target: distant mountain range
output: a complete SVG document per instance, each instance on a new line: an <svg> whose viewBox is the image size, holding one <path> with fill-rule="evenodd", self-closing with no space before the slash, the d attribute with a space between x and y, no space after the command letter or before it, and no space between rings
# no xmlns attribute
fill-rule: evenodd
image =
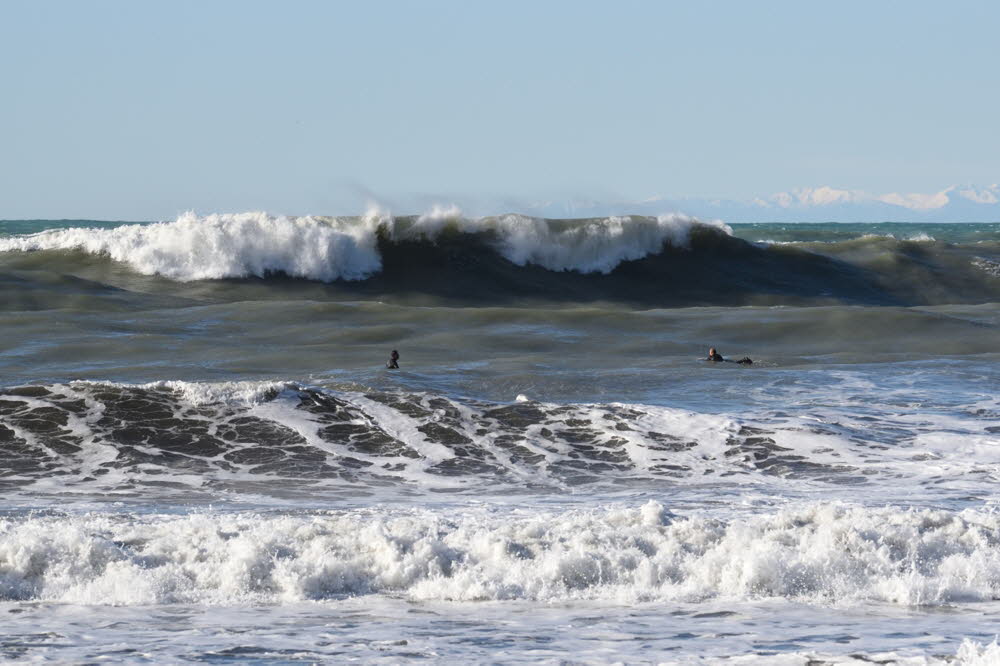
<svg viewBox="0 0 1000 666"><path fill-rule="evenodd" d="M546 202L533 205L525 212L542 217L573 218L622 214L656 215L668 212L682 212L696 217L718 219L732 223L752 222L1000 222L1000 184L986 186L952 186L930 194L910 193L873 194L856 190L842 190L826 186L793 190L751 200L707 199L657 197L635 202L600 202L596 201Z"/></svg>

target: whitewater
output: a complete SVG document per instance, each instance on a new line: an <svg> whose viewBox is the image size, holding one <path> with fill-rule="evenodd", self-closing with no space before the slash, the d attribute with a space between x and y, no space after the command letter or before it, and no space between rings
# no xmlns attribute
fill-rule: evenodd
<svg viewBox="0 0 1000 666"><path fill-rule="evenodd" d="M676 215L550 220L515 214L471 219L452 207L421 214L398 217L380 209L352 217L188 213L160 222L0 221L0 305L5 323L0 358L0 610L4 618L0 659L9 662L218 663L462 662L746 664L1000 664L1000 508L996 488L1000 478L1000 224L728 224ZM728 358L753 357L753 366L702 361L710 345ZM384 368L392 349L400 351L400 371Z"/></svg>

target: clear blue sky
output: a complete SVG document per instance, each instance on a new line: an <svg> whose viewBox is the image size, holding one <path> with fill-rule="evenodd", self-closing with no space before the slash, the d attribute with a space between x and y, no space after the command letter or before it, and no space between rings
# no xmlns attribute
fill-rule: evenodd
<svg viewBox="0 0 1000 666"><path fill-rule="evenodd" d="M798 187L824 185L873 191L932 191L950 184L1000 182L1000 2L763 2L409 1L86 1L2 0L0 9L0 218L79 217L110 219L165 219L185 210L347 214L359 212L370 195L399 211L418 199L502 199L513 209L521 202L555 198L640 199L651 196L745 198Z"/></svg>

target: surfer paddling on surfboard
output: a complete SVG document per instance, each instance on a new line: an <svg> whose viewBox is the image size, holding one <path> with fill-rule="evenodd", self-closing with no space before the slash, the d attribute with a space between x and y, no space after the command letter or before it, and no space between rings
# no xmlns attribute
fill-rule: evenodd
<svg viewBox="0 0 1000 666"><path fill-rule="evenodd" d="M713 347L709 349L707 361L716 362L723 362L727 360L722 355L718 353L716 349ZM734 362L743 365L752 365L753 361L748 357L744 357Z"/></svg>

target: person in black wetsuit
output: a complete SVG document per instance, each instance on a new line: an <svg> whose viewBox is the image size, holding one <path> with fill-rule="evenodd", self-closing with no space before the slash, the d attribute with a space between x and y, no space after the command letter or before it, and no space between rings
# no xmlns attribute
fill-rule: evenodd
<svg viewBox="0 0 1000 666"><path fill-rule="evenodd" d="M722 355L718 353L714 347L709 349L708 357L706 359L707 361L718 362L722 362L726 360ZM748 357L744 357L734 362L743 365L752 365L753 361Z"/></svg>
<svg viewBox="0 0 1000 666"><path fill-rule="evenodd" d="M392 350L390 357L386 364L386 369L399 369L398 361L399 357L399 354L397 350Z"/></svg>

